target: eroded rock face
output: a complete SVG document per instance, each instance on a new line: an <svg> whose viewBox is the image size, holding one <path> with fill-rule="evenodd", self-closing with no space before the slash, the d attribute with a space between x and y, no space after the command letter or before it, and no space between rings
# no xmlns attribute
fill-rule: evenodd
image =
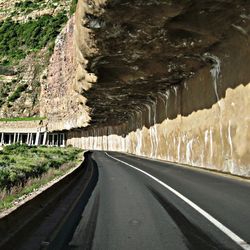
<svg viewBox="0 0 250 250"><path fill-rule="evenodd" d="M50 64L48 70L48 79L42 87L40 102L40 115L48 118L48 128L50 131L55 130L67 130L80 127L86 127L90 120L89 113L89 109L86 105L86 99L83 95L83 92L88 90L97 79L97 77L91 72L87 72L88 57L97 53L92 31L84 26L85 16L87 12L91 13L99 11L99 6L105 2L96 0L94 6L84 1L79 1L76 13L69 21L58 37L56 41L54 52L50 60Z"/></svg>
<svg viewBox="0 0 250 250"><path fill-rule="evenodd" d="M84 95L91 110L91 117L90 126L81 130L73 130L68 133L68 144L85 148L117 150L144 156L178 162L201 167L211 168L240 175L250 176L250 161L249 157L250 147L246 141L250 134L249 91L250 70L249 72L250 54L249 38L250 30L250 2L241 0L232 1L200 1L196 0L184 1L147 1L120 0L109 1L103 14L88 15L88 22L84 25L95 31L98 53L89 58L88 70L98 76L98 80Z"/></svg>
<svg viewBox="0 0 250 250"><path fill-rule="evenodd" d="M74 86L76 72L76 68L74 44L74 37L75 17L72 17L67 24L56 41L54 52L50 60L50 64L48 70L48 79L42 86L40 102L40 115L48 118L48 128L55 130L68 129L86 124L89 119L87 112L84 108L85 98L75 91ZM84 124L78 123L76 118L77 117L84 116Z"/></svg>
<svg viewBox="0 0 250 250"><path fill-rule="evenodd" d="M135 109L146 111L145 105L150 105L155 102L159 95L172 88L179 89L184 88L184 82L192 77L199 69L215 67L219 62L223 68L225 63L229 62L235 65L235 61L242 56L241 60L249 63L249 52L248 39L249 25L248 12L250 7L247 1L158 1L142 1L124 0L122 1L108 1L105 11L101 16L88 15L88 21L86 26L94 30L99 53L89 61L89 69L98 76L98 82L84 95L88 100L87 104L93 111L91 117L91 125L106 125L110 124L117 125L128 121ZM211 107L219 98L224 96L229 83L230 87L249 81L249 71L245 68L245 74L228 74L222 78L227 78L226 83L216 87L211 96L211 84L205 86L209 96L203 96L204 100L199 100L196 107L192 106L188 109L183 110L186 115L196 109ZM171 106L169 115L171 119L183 111ZM157 123L166 117L160 117L160 112L156 119ZM242 55L233 55L240 52Z"/></svg>

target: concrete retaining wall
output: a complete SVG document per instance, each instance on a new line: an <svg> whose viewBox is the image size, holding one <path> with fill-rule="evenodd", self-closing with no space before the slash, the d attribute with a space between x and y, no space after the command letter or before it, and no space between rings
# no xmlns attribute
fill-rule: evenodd
<svg viewBox="0 0 250 250"><path fill-rule="evenodd" d="M245 86L241 85L234 89L227 89L225 98L221 99L209 109L205 109L194 112L187 116L178 115L175 119L165 119L163 122L147 127L143 125L134 131L124 133L130 125L126 124L120 126L86 130L69 132L67 143L68 144L86 149L109 150L125 152L144 156L206 168L213 169L242 176L250 177L250 106L250 83ZM153 107L149 107L148 118L156 121L157 103ZM144 120L144 116L143 112L138 112L133 116L134 124ZM165 98L165 107L167 107L167 98ZM175 99L178 100L177 94Z"/></svg>

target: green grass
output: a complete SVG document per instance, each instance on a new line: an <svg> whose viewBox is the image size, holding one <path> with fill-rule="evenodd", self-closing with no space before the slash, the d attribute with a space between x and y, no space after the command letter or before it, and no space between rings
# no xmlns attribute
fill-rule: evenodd
<svg viewBox="0 0 250 250"><path fill-rule="evenodd" d="M57 177L63 175L70 169L80 163L81 160L82 150L70 147L71 148L58 148L36 147L30 147L26 145L19 145L17 144L4 147L3 151L0 151L0 211L10 207L13 205L13 201L22 196L28 194L43 185Z"/></svg>
<svg viewBox="0 0 250 250"><path fill-rule="evenodd" d="M11 122L26 121L37 121L44 120L47 118L45 117L14 117L12 118L0 118L0 122Z"/></svg>

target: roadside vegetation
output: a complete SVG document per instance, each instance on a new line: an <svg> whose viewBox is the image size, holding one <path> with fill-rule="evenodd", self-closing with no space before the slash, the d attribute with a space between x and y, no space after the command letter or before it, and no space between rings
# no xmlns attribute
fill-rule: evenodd
<svg viewBox="0 0 250 250"><path fill-rule="evenodd" d="M8 97L8 101L11 102L13 102L19 98L20 98L20 97L22 93L23 92L27 89L28 85L26 84L18 86L12 94Z"/></svg>
<svg viewBox="0 0 250 250"><path fill-rule="evenodd" d="M46 1L44 0L21 0L23 1L16 2L14 6L15 7L15 11L10 14L14 15L19 14L28 14L34 11L39 10L51 8L54 9L61 5L62 6L65 8L70 2L70 0L66 0L63 4L61 0Z"/></svg>
<svg viewBox="0 0 250 250"><path fill-rule="evenodd" d="M16 200L25 195L27 195L55 178L64 174L70 169L80 163L82 158L82 150L71 147L65 148L30 147L24 144L22 145L17 144L13 145L5 146L1 152L0 150L0 211L11 207Z"/></svg>

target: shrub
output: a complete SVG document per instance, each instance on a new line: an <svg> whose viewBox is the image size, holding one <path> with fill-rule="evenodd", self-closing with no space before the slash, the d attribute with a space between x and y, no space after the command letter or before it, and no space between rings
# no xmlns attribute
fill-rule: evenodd
<svg viewBox="0 0 250 250"><path fill-rule="evenodd" d="M5 161L0 161L0 169L8 166L7 162Z"/></svg>
<svg viewBox="0 0 250 250"><path fill-rule="evenodd" d="M70 15L73 15L75 13L77 4L78 2L78 0L72 0L70 8Z"/></svg>
<svg viewBox="0 0 250 250"><path fill-rule="evenodd" d="M26 152L27 152L27 151L30 147L28 145L24 144L20 145L22 144L11 144L13 145L8 145L4 147L3 152L8 154L12 153L13 154L22 154Z"/></svg>
<svg viewBox="0 0 250 250"><path fill-rule="evenodd" d="M17 88L12 95L9 96L8 99L9 102L13 102L19 98L20 98L20 97L22 93L23 92L27 89L28 85L26 84L22 85L21 85L17 87Z"/></svg>
<svg viewBox="0 0 250 250"><path fill-rule="evenodd" d="M0 107L2 107L5 102L4 100L0 99Z"/></svg>
<svg viewBox="0 0 250 250"><path fill-rule="evenodd" d="M16 144L5 146L0 157L0 191L3 190L9 191L13 189L13 187L20 186L24 186L28 180L35 178L39 178L50 170L57 170L57 168L59 172L61 166L65 163L73 162L77 159L77 155L81 150L72 148L68 149L54 148L34 147L31 147L24 144Z"/></svg>
<svg viewBox="0 0 250 250"><path fill-rule="evenodd" d="M3 161L8 162L9 162L10 158L8 157L10 156L4 155L2 158Z"/></svg>
<svg viewBox="0 0 250 250"><path fill-rule="evenodd" d="M4 22L0 22L0 57L5 57L6 56L12 60L19 60L25 57L29 52L40 49L44 47L49 43L53 43L56 37L59 33L63 24L67 21L67 17L65 12L61 12L55 16L48 15L44 15L34 20L29 20L28 22L22 23L13 21L11 18L7 18Z"/></svg>

